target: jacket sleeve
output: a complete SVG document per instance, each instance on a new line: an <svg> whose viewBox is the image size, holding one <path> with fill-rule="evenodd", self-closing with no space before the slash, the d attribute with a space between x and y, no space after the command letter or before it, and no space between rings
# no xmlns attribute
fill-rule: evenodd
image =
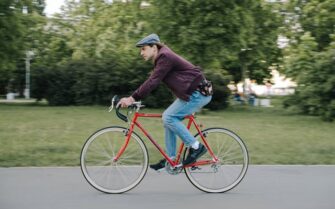
<svg viewBox="0 0 335 209"><path fill-rule="evenodd" d="M152 91L157 88L160 83L165 77L172 69L173 68L172 63L164 54L161 54L157 59L154 70L153 71L149 78L136 90L133 92L132 96L135 100L139 100L144 98Z"/></svg>

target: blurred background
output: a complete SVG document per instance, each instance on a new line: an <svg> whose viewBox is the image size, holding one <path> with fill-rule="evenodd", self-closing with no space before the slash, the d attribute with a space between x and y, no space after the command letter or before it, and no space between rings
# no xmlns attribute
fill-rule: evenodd
<svg viewBox="0 0 335 209"><path fill-rule="evenodd" d="M134 44L143 37L151 33L158 33L163 42L180 54L203 68L208 78L214 81L216 93L209 109L225 109L230 103L229 98L234 95L235 101L259 105L261 101L266 105L270 104L253 98L274 95L293 95L284 100L284 105L302 113L321 116L325 120L332 120L335 116L335 96L334 43L335 8L333 0L243 0L229 1L209 0L205 1L189 0L66 0L53 1L37 0L2 0L0 8L0 24L1 30L0 47L0 94L3 99L23 98L41 100L45 99L49 105L78 105L107 104L111 95L115 94L128 95L145 80L152 67L149 63L143 62ZM152 107L160 107L169 104L173 97L161 87L147 99ZM157 97L165 99L157 101Z"/></svg>
<svg viewBox="0 0 335 209"><path fill-rule="evenodd" d="M153 67L151 63L144 62L134 44L148 34L157 33L165 44L197 66L201 66L208 79L213 81L215 93L212 101L199 116L206 122L205 126L223 126L236 132L245 140L251 154L251 163L261 164L335 164L334 124L335 112L335 7L334 0L246 0L225 1L221 0L25 0L0 0L0 166L78 165L78 157L84 141L93 131L111 124L117 125L120 121L106 111L112 95L129 95L146 79ZM174 100L173 95L162 85L143 101L151 112L160 112ZM162 127L155 121L148 123L163 144Z"/></svg>

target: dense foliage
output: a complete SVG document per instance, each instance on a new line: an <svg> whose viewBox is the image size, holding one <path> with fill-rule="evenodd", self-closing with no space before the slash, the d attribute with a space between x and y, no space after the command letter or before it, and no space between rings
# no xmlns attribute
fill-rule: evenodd
<svg viewBox="0 0 335 209"><path fill-rule="evenodd" d="M298 84L295 94L286 101L285 105L306 114L319 115L326 120L333 120L335 117L335 14L335 3L331 0L320 1L315 0L307 2L301 1L292 1L290 7L295 9L290 14L299 14L294 21L289 24L291 35L291 43L285 53L285 71L287 75L295 79ZM296 33L292 33L293 28ZM292 27L293 23L296 27Z"/></svg>

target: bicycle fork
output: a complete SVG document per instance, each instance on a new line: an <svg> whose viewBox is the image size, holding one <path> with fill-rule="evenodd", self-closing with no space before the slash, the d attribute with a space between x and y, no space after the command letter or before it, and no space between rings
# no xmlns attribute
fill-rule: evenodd
<svg viewBox="0 0 335 209"><path fill-rule="evenodd" d="M126 148L127 147L131 136L131 131L130 133L129 129L126 129L124 135L125 133L125 137L126 137L124 141L124 143L120 149L117 154L114 158L113 161L114 163L117 162L120 157L124 152Z"/></svg>

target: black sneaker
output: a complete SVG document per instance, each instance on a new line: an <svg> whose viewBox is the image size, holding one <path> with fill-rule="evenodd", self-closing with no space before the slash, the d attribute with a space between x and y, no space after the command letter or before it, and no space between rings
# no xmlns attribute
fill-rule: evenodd
<svg viewBox="0 0 335 209"><path fill-rule="evenodd" d="M191 147L189 151L189 153L187 157L183 162L184 167L186 165L188 165L193 163L204 154L208 151L207 150L206 148L203 144L199 144L199 148L197 149L195 149Z"/></svg>
<svg viewBox="0 0 335 209"><path fill-rule="evenodd" d="M164 159L160 160L158 163L154 164L151 164L150 167L151 168L157 171L161 170L161 169L165 168L166 163L166 159Z"/></svg>

